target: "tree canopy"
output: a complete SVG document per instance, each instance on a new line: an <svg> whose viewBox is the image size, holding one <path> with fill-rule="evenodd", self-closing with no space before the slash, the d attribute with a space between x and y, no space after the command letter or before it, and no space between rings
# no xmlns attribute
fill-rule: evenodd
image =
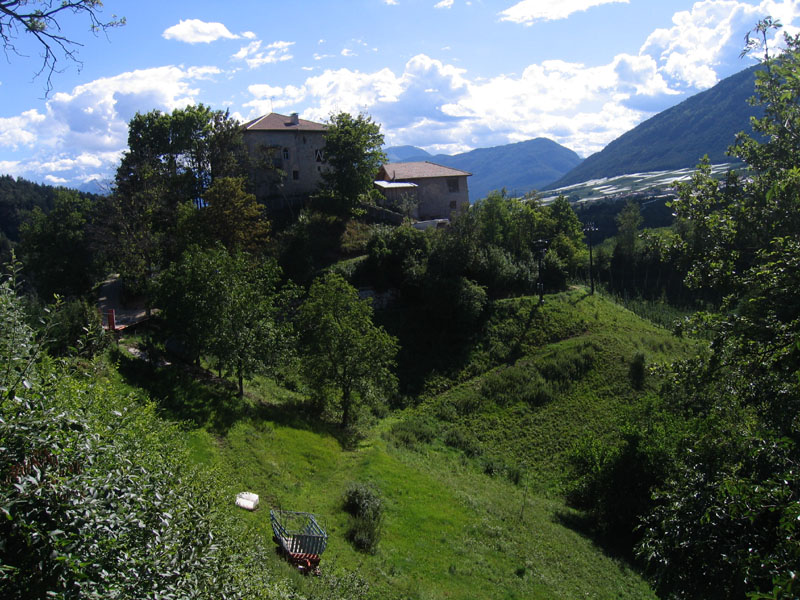
<svg viewBox="0 0 800 600"><path fill-rule="evenodd" d="M372 309L368 301L359 299L357 290L350 285L338 274L329 273L313 282L307 299L300 308L299 320L302 330L303 358L301 367L305 379L318 398L341 410L341 425L345 428L352 424L356 407L369 405L384 399L394 391L397 382L392 370L398 349L396 339L372 322Z"/></svg>
<svg viewBox="0 0 800 600"><path fill-rule="evenodd" d="M134 116L129 125L128 147L117 170L113 192L102 205L100 218L102 227L99 233L109 257L132 288L140 292L147 292L153 276L179 257L183 249L177 230L181 207L188 203L199 207L217 178L243 178L247 170L247 159L239 124L223 111L215 111L201 104L175 110L169 114L156 110Z"/></svg>
<svg viewBox="0 0 800 600"><path fill-rule="evenodd" d="M712 340L707 352L672 365L656 403L630 424L621 446L589 457L591 484L584 499L610 535L630 538L664 597L689 598L791 598L800 557L800 420L800 344L800 169L800 115L796 100L800 91L800 36L785 36L786 50L774 56L767 55L757 77L755 103L764 107L764 117L752 120L756 136L741 133L730 151L749 165L747 178L730 171L722 182L713 177L707 160L702 163L690 181L679 184L678 199L671 204L678 217L676 243L688 265L686 283L694 291L716 299L716 304L681 323L679 331L694 331ZM623 233L637 222L633 210L619 226ZM755 28L762 37L776 24L766 19Z"/></svg>
<svg viewBox="0 0 800 600"><path fill-rule="evenodd" d="M324 156L328 168L323 173L324 185L331 198L340 211L347 214L356 206L360 199L372 189L374 179L380 166L387 160L382 150L384 140L380 130L380 125L372 121L371 117L361 114L356 117L344 112L331 116L325 135Z"/></svg>
<svg viewBox="0 0 800 600"><path fill-rule="evenodd" d="M249 256L238 251L229 252L220 244L207 250L193 245L161 275L158 288L158 299L163 311L167 334L180 343L185 357L195 362L202 356L207 356L220 371L231 371L238 379L239 395L243 394L244 378L273 366L288 355L292 333L290 322L281 310L281 298L278 291L279 270L272 261L254 262Z"/></svg>

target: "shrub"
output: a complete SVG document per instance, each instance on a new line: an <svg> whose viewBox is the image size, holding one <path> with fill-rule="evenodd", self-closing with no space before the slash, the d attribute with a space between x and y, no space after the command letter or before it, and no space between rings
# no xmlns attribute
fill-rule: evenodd
<svg viewBox="0 0 800 600"><path fill-rule="evenodd" d="M524 475L523 469L517 465L516 465L506 467L506 474L510 482L516 485L520 485L523 479Z"/></svg>
<svg viewBox="0 0 800 600"><path fill-rule="evenodd" d="M71 299L58 307L50 323L47 338L47 350L52 354L61 356L74 353L90 357L95 355L107 345L108 339L104 334L99 312L83 299Z"/></svg>
<svg viewBox="0 0 800 600"><path fill-rule="evenodd" d="M463 430L457 427L452 427L447 433L444 440L446 445L462 451L469 457L474 457L480 454L481 450L480 443L472 432Z"/></svg>
<svg viewBox="0 0 800 600"><path fill-rule="evenodd" d="M494 476L500 474L504 470L504 466L502 462L498 459L493 457L489 457L484 460L483 465L483 471L485 475Z"/></svg>
<svg viewBox="0 0 800 600"><path fill-rule="evenodd" d="M391 430L391 437L397 442L408 447L414 447L418 442L429 443L435 438L436 430L436 426L428 417L421 415L414 415L404 419L393 426Z"/></svg>
<svg viewBox="0 0 800 600"><path fill-rule="evenodd" d="M640 352L637 352L632 359L629 370L629 378L634 389L641 390L644 385L644 381L646 373L646 359L644 353Z"/></svg>
<svg viewBox="0 0 800 600"><path fill-rule="evenodd" d="M515 366L496 371L486 376L481 384L481 395L501 407L519 402L523 402L533 406L539 406L551 401L555 395L552 385L547 381L536 371L529 370L519 366Z"/></svg>
<svg viewBox="0 0 800 600"><path fill-rule="evenodd" d="M484 405L484 398L479 392L471 387L462 387L452 393L453 403L459 415L468 415L479 411Z"/></svg>
<svg viewBox="0 0 800 600"><path fill-rule="evenodd" d="M595 349L593 345L588 344L579 348L549 356L538 365L538 370L546 380L563 384L568 384L583 377L593 366L595 359Z"/></svg>
<svg viewBox="0 0 800 600"><path fill-rule="evenodd" d="M344 494L344 509L352 516L351 525L348 531L348 537L356 549L363 552L374 553L380 538L384 516L383 501L373 485L357 482L351 482Z"/></svg>

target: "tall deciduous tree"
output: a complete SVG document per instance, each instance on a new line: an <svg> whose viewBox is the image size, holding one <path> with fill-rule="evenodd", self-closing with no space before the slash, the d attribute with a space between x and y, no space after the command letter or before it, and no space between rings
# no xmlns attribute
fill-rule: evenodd
<svg viewBox="0 0 800 600"><path fill-rule="evenodd" d="M329 273L314 282L299 314L303 348L302 373L309 386L324 400L341 410L341 425L345 428L352 424L355 410L360 406L370 404L392 393L396 387L396 379L392 371L398 348L396 339L372 322L372 309L368 301L359 299L357 291L338 274Z"/></svg>
<svg viewBox="0 0 800 600"><path fill-rule="evenodd" d="M674 474L655 494L656 507L646 519L640 551L668 594L678 597L741 597L754 589L775 598L794 597L790 590L800 559L800 447L800 370L800 286L798 254L800 250L800 111L796 102L800 89L800 36L785 38L787 49L773 58L767 54L756 84L757 103L765 106L764 118L752 121L760 140L741 133L732 151L753 169L747 181L731 175L723 185L713 180L704 164L691 182L680 187L678 200L672 205L679 217L692 223L684 229L691 263L690 284L724 291L720 311L700 315L695 322L714 334L710 358L683 367L668 389L667 405L683 407L693 424L695 434L683 441L683 453ZM774 21L761 21L755 30L766 40Z"/></svg>
<svg viewBox="0 0 800 600"><path fill-rule="evenodd" d="M162 274L159 284L159 302L162 308L167 332L182 344L185 354L193 361L205 356L213 359L221 371L233 372L237 378L239 394L243 395L245 378L275 365L287 354L291 345L292 333L289 320L285 318L278 286L280 274L274 262L254 263L248 255L237 251L229 253L224 247L219 245L205 250L197 246L190 247L179 260Z"/></svg>
<svg viewBox="0 0 800 600"><path fill-rule="evenodd" d="M215 180L206 192L204 198L206 206L199 213L205 226L206 234L210 240L220 242L231 251L237 249L253 253L262 251L269 238L270 227L264 213L264 206L258 203L255 196L245 191L245 178L222 177Z"/></svg>
<svg viewBox="0 0 800 600"><path fill-rule="evenodd" d="M246 153L237 122L229 118L227 113L199 105L176 110L169 114L154 111L134 116L129 125L128 151L124 155L115 177L115 190L103 207L98 237L128 283L140 291L147 292L151 278L167 264L178 257L181 251L176 234L180 206L190 202L197 204L218 177L242 177L246 171Z"/></svg>
<svg viewBox="0 0 800 600"><path fill-rule="evenodd" d="M96 269L93 253L89 241L89 227L93 214L93 202L73 191L59 190L56 194L53 210L46 214L37 206L29 220L21 226L21 251L26 270L31 276L40 295L47 301L55 294L70 296L88 293L94 283L93 275Z"/></svg>
<svg viewBox="0 0 800 600"><path fill-rule="evenodd" d="M380 125L372 121L371 117L361 114L355 117L344 111L330 118L325 136L324 154L328 169L322 173L325 189L329 197L325 198L326 202L334 202L337 209L344 213L349 213L372 188L374 179L380 166L387 160L382 150L384 139L380 131Z"/></svg>

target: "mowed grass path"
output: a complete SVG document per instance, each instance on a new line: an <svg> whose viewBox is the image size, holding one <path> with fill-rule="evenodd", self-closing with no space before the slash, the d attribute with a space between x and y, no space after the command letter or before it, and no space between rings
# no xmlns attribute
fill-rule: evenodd
<svg viewBox="0 0 800 600"><path fill-rule="evenodd" d="M230 508L270 538L269 506L317 513L324 520L331 538L321 564L323 571L357 571L380 597L387 598L654 598L647 584L628 567L604 555L591 541L562 524L561 516L570 512L561 501L536 496L500 478L491 478L478 471L474 464L449 451L417 452L396 448L380 437L378 430L356 450L343 450L334 437L269 422L239 422L220 440L200 430L191 434L198 459L216 464L226 471L236 491L254 491L262 497L262 506L255 514ZM342 497L349 481L371 481L385 498L386 516L382 538L376 555L357 553L346 539L349 517L342 509Z"/></svg>

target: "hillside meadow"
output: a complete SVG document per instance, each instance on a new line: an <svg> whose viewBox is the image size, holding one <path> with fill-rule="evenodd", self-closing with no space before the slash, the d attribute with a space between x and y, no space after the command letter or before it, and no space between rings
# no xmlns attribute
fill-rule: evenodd
<svg viewBox="0 0 800 600"><path fill-rule="evenodd" d="M138 342L134 338L120 343L119 370L132 386L145 382L169 419L181 419L193 462L226 475L220 480L230 499L229 512L268 541L271 537L268 506L313 512L321 517L331 538L322 560L323 578L356 573L368 585L370 598L654 598L648 583L622 558L604 550L593 537L581 512L568 507L569 453L586 435L614 440L623 424L658 384L649 368L692 351L692 345L609 300L580 287L547 297L543 306L526 297L498 302L470 351L466 366L447 380L441 393L425 393L404 410L374 421L357 445L344 444L339 429L320 420L307 398L263 378L254 379L241 402L219 381L198 382L134 358L124 349ZM347 538L351 518L343 509L344 492L355 481L375 488L385 506L380 540L374 553L357 552ZM252 514L232 506L236 491L258 492L263 504ZM300 577L276 557L274 568L313 596L318 582ZM632 379L632 364L640 362L644 356L643 379ZM198 405L215 409L193 410L192 397Z"/></svg>

